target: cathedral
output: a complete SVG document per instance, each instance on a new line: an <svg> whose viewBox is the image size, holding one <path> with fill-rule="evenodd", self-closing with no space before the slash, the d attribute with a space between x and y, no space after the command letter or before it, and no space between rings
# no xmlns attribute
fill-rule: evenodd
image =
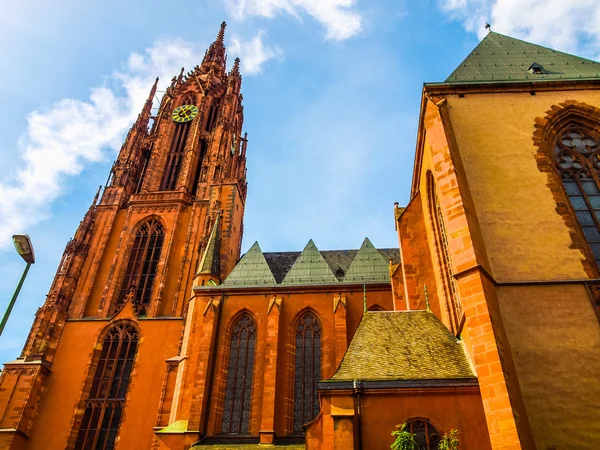
<svg viewBox="0 0 600 450"><path fill-rule="evenodd" d="M106 184L98 193L65 250L43 307L39 308L20 357L5 364L0 379L0 448L14 450L236 449L381 450L390 448L395 425L404 424L421 450L435 450L445 434L458 429L461 449L598 449L600 438L600 63L490 32L445 81L423 84L410 202L390 208L390 233L395 227L398 248L377 248L367 239L356 249L324 251L310 241L298 251L264 253L257 242L241 255L247 184L247 147L239 59L226 70L225 23L199 65L174 77L154 112L157 83L126 137Z"/></svg>

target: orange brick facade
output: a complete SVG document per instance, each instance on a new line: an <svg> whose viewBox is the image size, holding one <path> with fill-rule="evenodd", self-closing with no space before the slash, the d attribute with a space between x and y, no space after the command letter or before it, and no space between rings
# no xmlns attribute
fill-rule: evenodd
<svg viewBox="0 0 600 450"><path fill-rule="evenodd" d="M580 407L593 423L598 413L586 398L595 397L594 376L600 364L596 265L553 169L549 148L561 128L574 121L598 128L600 113L587 103L600 102L597 85L538 85L538 96L531 96L531 85L513 86L509 91L498 87L431 85L424 87L410 203L394 210L399 246L397 264L390 260L388 280L230 286L225 282L240 260L246 192L246 134L242 135L243 115L239 61L225 71L224 25L199 66L172 79L155 116L151 114L156 85L126 139L103 190L97 195L66 249L44 305L39 309L20 359L6 363L0 379L0 449L80 449L91 405L121 409L112 448L182 450L213 443L279 444L304 442L307 449L386 449L395 426L413 418L425 419L441 433L460 429L462 450L580 448L600 437L598 425L582 431L570 420ZM351 389L319 390L319 411L300 433L295 426L296 329L302 315L310 311L319 324L320 379L327 380L336 373L367 308L396 312L429 309L461 342L477 380L476 384L453 383L367 387L358 379ZM550 252L532 249L531 262L520 253L521 234L535 235L534 218L519 216L519 206L510 203L510 193L520 181L502 177L510 168L496 134L498 113L507 120L505 134L512 132L524 179L534 180L527 186L543 218ZM223 433L228 414L228 381L236 323L243 316L255 325L252 364L237 384L248 382L247 433ZM125 391L102 399L95 398L95 374L105 363L111 328L123 325L131 330L129 338L136 346ZM137 276L134 256L154 235L140 231L147 222L160 231L159 257L145 256L152 277ZM198 114L182 125L171 117L180 105L196 105ZM480 148L498 149L497 161L483 160ZM568 366L576 368L584 380L570 383ZM100 448L101 432L98 436L87 448ZM556 391L565 390L573 400L558 398ZM563 341L570 332L578 339ZM512 104L513 118L504 108Z"/></svg>

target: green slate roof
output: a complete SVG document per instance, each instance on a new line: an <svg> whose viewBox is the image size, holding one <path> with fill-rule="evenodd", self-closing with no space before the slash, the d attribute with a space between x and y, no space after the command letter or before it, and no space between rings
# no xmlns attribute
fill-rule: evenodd
<svg viewBox="0 0 600 450"><path fill-rule="evenodd" d="M241 259L223 283L224 286L243 285L269 285L277 284L257 241L255 242L249 250Z"/></svg>
<svg viewBox="0 0 600 450"><path fill-rule="evenodd" d="M352 281L352 282L369 280L370 281L389 281L389 263L366 237L359 251L355 257L346 273L344 281Z"/></svg>
<svg viewBox="0 0 600 450"><path fill-rule="evenodd" d="M224 281L222 286L237 287L256 287L282 284L294 267L294 271L284 284L289 285L323 283L354 283L389 282L389 259L395 264L400 264L399 249L393 248L375 249L367 238L360 249L319 251L311 240L304 252L269 252L263 253L257 243L244 255ZM210 289L211 285L202 287ZM326 266L322 264L324 259Z"/></svg>
<svg viewBox="0 0 600 450"><path fill-rule="evenodd" d="M330 268L312 240L311 239L293 265L283 280L282 284L296 284L338 282Z"/></svg>
<svg viewBox="0 0 600 450"><path fill-rule="evenodd" d="M325 382L360 380L430 380L472 378L476 376L471 368L461 344L431 311L418 311L388 312L366 312L363 317L354 335L340 366L334 376Z"/></svg>
<svg viewBox="0 0 600 450"><path fill-rule="evenodd" d="M450 83L514 81L540 81L558 79L600 79L600 63L587 59L554 50L494 32L490 32L444 82ZM541 66L540 73L534 73L534 68Z"/></svg>

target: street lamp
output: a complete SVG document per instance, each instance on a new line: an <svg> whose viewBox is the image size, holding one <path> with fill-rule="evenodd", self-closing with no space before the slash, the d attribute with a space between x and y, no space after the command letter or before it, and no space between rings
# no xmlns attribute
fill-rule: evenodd
<svg viewBox="0 0 600 450"><path fill-rule="evenodd" d="M27 264L11 300L0 324L0 336L4 329L25 279L30 267L35 261L35 257L33 247L30 239L28 235L14 235L13 240L17 253L24 259Z"/></svg>

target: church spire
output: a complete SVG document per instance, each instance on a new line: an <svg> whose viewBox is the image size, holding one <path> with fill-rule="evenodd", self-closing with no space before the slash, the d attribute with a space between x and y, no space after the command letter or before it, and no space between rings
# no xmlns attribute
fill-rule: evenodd
<svg viewBox="0 0 600 450"><path fill-rule="evenodd" d="M221 25L215 41L211 44L205 55L203 60L202 65L209 64L214 64L221 68L225 72L226 57L226 53L224 43L224 34L226 26L226 22L222 21Z"/></svg>
<svg viewBox="0 0 600 450"><path fill-rule="evenodd" d="M148 128L149 121L151 117L151 113L153 101L157 91L157 87L159 79L157 76L149 94L148 99L147 99L140 115L137 121L137 129L145 134Z"/></svg>

